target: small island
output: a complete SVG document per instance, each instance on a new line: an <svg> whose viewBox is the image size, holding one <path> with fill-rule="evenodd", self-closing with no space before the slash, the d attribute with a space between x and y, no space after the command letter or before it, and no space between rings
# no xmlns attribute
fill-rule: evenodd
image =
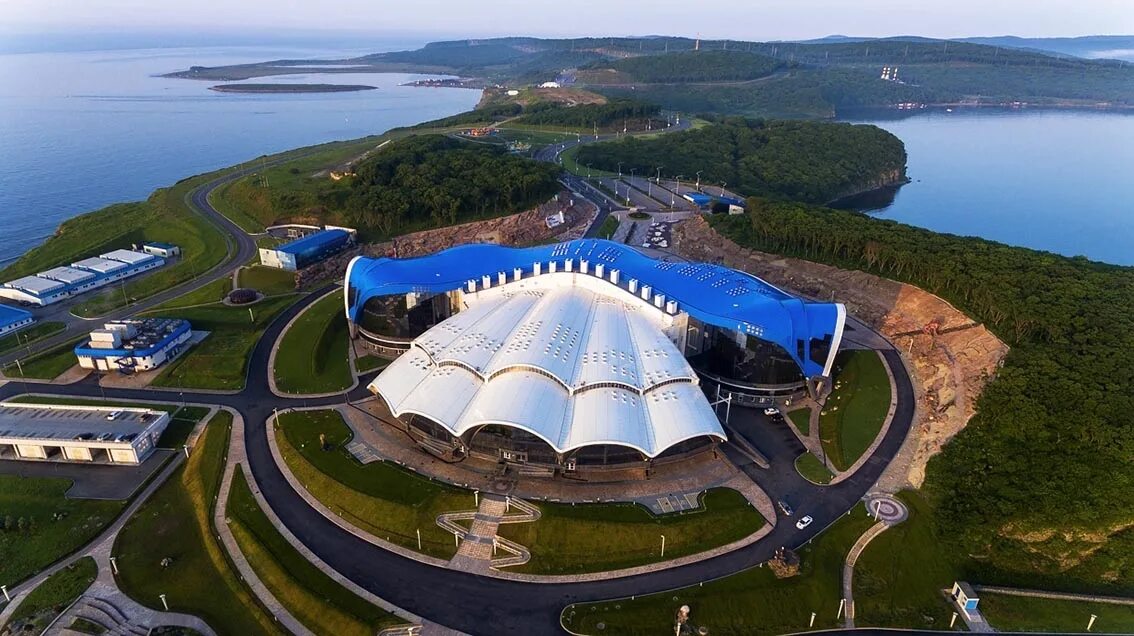
<svg viewBox="0 0 1134 636"><path fill-rule="evenodd" d="M222 84L209 87L209 90L221 92L242 93L313 93L348 92L374 90L378 87L366 85L318 84L286 84L282 83L244 84Z"/></svg>

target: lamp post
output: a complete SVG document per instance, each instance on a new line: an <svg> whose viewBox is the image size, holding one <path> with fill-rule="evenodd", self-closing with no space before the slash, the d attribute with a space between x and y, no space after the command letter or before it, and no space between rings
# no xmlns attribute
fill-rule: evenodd
<svg viewBox="0 0 1134 636"><path fill-rule="evenodd" d="M664 558L665 546L666 539L665 535L660 535L661 541L661 553L659 557Z"/></svg>
<svg viewBox="0 0 1134 636"><path fill-rule="evenodd" d="M700 188L700 176L702 172L703 171L697 171L696 174L696 188L699 192Z"/></svg>
<svg viewBox="0 0 1134 636"><path fill-rule="evenodd" d="M618 178L621 179L622 175L622 168L623 162L618 162Z"/></svg>
<svg viewBox="0 0 1134 636"><path fill-rule="evenodd" d="M169 607L167 601L166 595L164 594L160 594L159 597L162 603L164 610L168 612L169 611Z"/></svg>

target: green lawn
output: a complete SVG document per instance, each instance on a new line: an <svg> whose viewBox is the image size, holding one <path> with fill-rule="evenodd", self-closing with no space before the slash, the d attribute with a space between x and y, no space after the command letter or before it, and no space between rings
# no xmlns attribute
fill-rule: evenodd
<svg viewBox="0 0 1134 636"><path fill-rule="evenodd" d="M242 472L237 469L229 496L227 512L230 519L230 527L243 553L261 580L289 612L315 633L326 634L365 636L404 622L396 616L371 604L330 578L295 549L273 525L255 500Z"/></svg>
<svg viewBox="0 0 1134 636"><path fill-rule="evenodd" d="M390 360L373 355L363 355L355 358L355 365L359 373L364 373L378 369L382 369L389 365Z"/></svg>
<svg viewBox="0 0 1134 636"><path fill-rule="evenodd" d="M805 452L795 459L795 465L797 472L805 478L814 483L822 485L828 484L833 477L831 471L817 458L811 452Z"/></svg>
<svg viewBox="0 0 1134 636"><path fill-rule="evenodd" d="M92 557L83 557L74 563L50 576L27 596L14 611L7 624L12 633L25 634L38 634L93 583L97 575L97 565Z"/></svg>
<svg viewBox="0 0 1134 636"><path fill-rule="evenodd" d="M1134 606L1016 596L981 592L979 608L991 626L1000 631L1017 631L1070 633L1085 632L1091 615L1098 617L1091 629L1092 632L1107 633L1134 633Z"/></svg>
<svg viewBox="0 0 1134 636"><path fill-rule="evenodd" d="M647 596L568 606L562 616L563 624L575 632L588 635L651 636L673 633L673 615L681 605L690 605L693 628L705 626L713 636L746 636L807 631L811 612L817 612L815 629L841 627L836 617L841 591L842 562L851 545L873 521L865 515L865 510L860 504L849 515L842 518L810 545L800 550L801 574L781 581L767 568L756 568L699 586Z"/></svg>
<svg viewBox="0 0 1134 636"><path fill-rule="evenodd" d="M48 380L56 378L78 363L73 349L86 337L82 337L62 344L35 355L29 358L20 360L18 364L14 362L3 367L4 374L14 381L22 377Z"/></svg>
<svg viewBox="0 0 1134 636"><path fill-rule="evenodd" d="M241 269L238 278L238 286L242 288L249 288L254 289L268 296L296 293L295 273L266 266L255 265Z"/></svg>
<svg viewBox="0 0 1134 636"><path fill-rule="evenodd" d="M94 538L121 512L126 502L67 498L65 494L72 484L72 480L59 478L27 478L11 475L0 475L0 583L11 587L61 558L73 552Z"/></svg>
<svg viewBox="0 0 1134 636"><path fill-rule="evenodd" d="M878 354L873 351L846 351L837 355L834 376L836 385L820 416L820 433L825 452L838 470L845 470L861 457L877 436L884 422L890 405L891 391L888 375Z"/></svg>
<svg viewBox="0 0 1134 636"><path fill-rule="evenodd" d="M33 343L64 330L66 324L56 321L38 322L13 333L0 337L0 354L2 354Z"/></svg>
<svg viewBox="0 0 1134 636"><path fill-rule="evenodd" d="M375 462L363 465L341 447L350 440L351 432L336 411L289 412L280 416L281 435L277 433L281 454L297 479L328 508L353 525L398 545L417 551L416 530L421 529L422 553L449 559L455 551L452 535L436 526L435 519L439 513L475 509L473 493L426 479L391 463ZM323 450L319 444L319 433L324 434L329 450Z"/></svg>
<svg viewBox="0 0 1134 636"><path fill-rule="evenodd" d="M170 610L198 615L220 634L281 634L280 630L239 579L215 537L211 522L213 508L222 473L232 420L230 414L222 412L213 417L190 458L132 517L119 535L114 547L119 568L118 585L123 591L142 604L155 609L161 609L159 594L166 594ZM161 562L167 557L172 560L168 567L162 567Z"/></svg>
<svg viewBox="0 0 1134 636"><path fill-rule="evenodd" d="M810 434L810 421L811 409L807 408L793 410L787 413L788 418L799 432L805 437Z"/></svg>
<svg viewBox="0 0 1134 636"><path fill-rule="evenodd" d="M349 349L348 326L343 310L343 293L340 288L310 305L284 333L274 361L273 371L277 386L281 391L300 394L333 392L345 390L351 386L353 378L349 362Z"/></svg>
<svg viewBox="0 0 1134 636"><path fill-rule="evenodd" d="M499 535L516 541L530 549L533 558L528 564L508 570L538 574L570 574L612 570L658 562L703 551L738 540L760 529L767 523L739 492L726 488L712 489L704 495L704 508L694 512L656 516L644 507L636 504L570 504L536 503L543 514L535 523L505 524L500 527ZM667 537L664 560L660 553L661 535Z"/></svg>
<svg viewBox="0 0 1134 636"><path fill-rule="evenodd" d="M603 222L600 227L598 233L599 238L610 239L618 229L619 225L619 220L613 216L608 216Z"/></svg>
<svg viewBox="0 0 1134 636"><path fill-rule="evenodd" d="M232 390L238 390L244 386L248 357L264 330L276 315L296 300L292 295L269 299L248 307L232 307L217 305L160 311L152 315L184 318L189 320L195 330L203 330L211 332L205 340L189 349L185 354L167 365L153 382L153 386Z"/></svg>
<svg viewBox="0 0 1134 636"><path fill-rule="evenodd" d="M904 491L898 496L909 508L911 518L877 536L867 547L857 562L854 581L854 592L856 607L856 625L865 626L946 629L953 611L938 590L950 588L953 582L963 576L947 549L943 548L932 523L930 507L919 494Z"/></svg>
<svg viewBox="0 0 1134 636"><path fill-rule="evenodd" d="M232 283L230 278L226 277L207 284L200 288L168 301L157 306L150 310L151 312L169 309L211 304L221 302L232 289Z"/></svg>

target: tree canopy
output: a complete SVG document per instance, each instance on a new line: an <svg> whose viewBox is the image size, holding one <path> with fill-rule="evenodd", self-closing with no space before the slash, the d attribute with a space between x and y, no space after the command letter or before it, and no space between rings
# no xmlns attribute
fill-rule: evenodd
<svg viewBox="0 0 1134 636"><path fill-rule="evenodd" d="M584 104L568 106L550 102L536 103L525 108L522 116L515 120L515 123L545 126L564 126L577 128L621 126L624 121L637 121L658 116L660 109L656 105L628 99L616 99L604 104Z"/></svg>
<svg viewBox="0 0 1134 636"><path fill-rule="evenodd" d="M785 64L765 55L740 51L722 51L687 51L662 55L631 57L618 60L605 66L631 75L636 81L653 83L666 82L731 81L750 80L767 76Z"/></svg>
<svg viewBox="0 0 1134 636"><path fill-rule="evenodd" d="M767 122L740 118L728 118L709 126L644 140L631 137L620 141L585 145L578 150L579 162L613 172L621 162L623 173L635 168L639 175L653 174L658 166L663 166L662 175L683 175L690 180L700 171L702 183L727 183L730 188L745 194L812 202L826 202L861 190L878 186L880 181L900 179L904 174L906 155L902 142L891 134L875 126L796 121Z"/></svg>
<svg viewBox="0 0 1134 636"><path fill-rule="evenodd" d="M477 219L510 214L526 210L552 197L558 190L558 168L554 165L510 155L497 147L470 143L439 135L427 135L396 141L356 166L346 203L348 221L372 229L384 236L426 228L445 226Z"/></svg>
<svg viewBox="0 0 1134 636"><path fill-rule="evenodd" d="M714 226L732 239L753 248L876 273L917 285L943 297L984 323L1013 347L996 379L988 385L976 405L977 415L930 463L925 489L933 496L942 537L948 537L959 556L978 555L970 562L983 582L1028 580L1034 585L1134 591L1134 537L1128 528L1134 521L1134 311L1134 268L1109 265L970 238L947 235L853 213L752 199L748 216L714 218Z"/></svg>

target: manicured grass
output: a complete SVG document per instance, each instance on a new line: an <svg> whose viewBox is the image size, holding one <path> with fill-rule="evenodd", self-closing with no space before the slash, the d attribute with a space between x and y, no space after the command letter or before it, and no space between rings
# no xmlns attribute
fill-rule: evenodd
<svg viewBox="0 0 1134 636"><path fill-rule="evenodd" d="M65 494L72 484L72 480L57 478L26 478L13 475L0 475L0 577L0 583L11 587L92 540L121 512L126 502L67 498Z"/></svg>
<svg viewBox="0 0 1134 636"><path fill-rule="evenodd" d="M836 385L820 416L820 433L825 452L838 470L845 470L861 457L877 436L888 412L891 395L891 388L885 368L878 354L873 351L848 351L838 354L834 376Z"/></svg>
<svg viewBox="0 0 1134 636"><path fill-rule="evenodd" d="M618 229L619 225L619 220L612 216L608 216L601 225L598 231L598 237L606 239L610 239Z"/></svg>
<svg viewBox="0 0 1134 636"><path fill-rule="evenodd" d="M273 372L277 386L281 391L300 394L325 393L345 390L351 386L353 378L349 362L349 349L348 326L343 311L343 290L337 290L320 299L305 309L283 335L274 362Z"/></svg>
<svg viewBox="0 0 1134 636"><path fill-rule="evenodd" d="M540 574L570 574L613 570L657 562L708 550L740 539L760 529L767 523L739 492L725 487L708 491L703 497L704 507L698 511L656 516L644 507L636 504L586 504L574 505L537 502L543 516L535 523L503 524L498 532L501 536L518 542L531 550L532 558L527 564L508 570ZM665 558L660 555L661 535L666 537Z"/></svg>
<svg viewBox="0 0 1134 636"><path fill-rule="evenodd" d="M417 551L416 530L421 531L423 553L447 559L455 553L452 535L437 526L435 520L439 513L475 509L473 493L429 480L388 462L375 462L363 465L353 458L342 446L350 440L351 432L338 412L327 410L281 414L277 435L280 451L292 472L320 502L348 522L383 539ZM329 450L321 449L319 438L322 432Z"/></svg>
<svg viewBox="0 0 1134 636"><path fill-rule="evenodd" d="M1106 633L1134 633L1134 606L1101 603L1016 596L981 592L979 608L991 626L1000 631L1016 631L1070 633L1085 632L1092 613L1098 617L1091 628L1091 632Z"/></svg>
<svg viewBox="0 0 1134 636"><path fill-rule="evenodd" d="M50 576L27 596L14 611L7 626L13 633L39 633L90 586L97 576L97 565L92 557L83 557L74 563Z"/></svg>
<svg viewBox="0 0 1134 636"><path fill-rule="evenodd" d="M563 624L574 632L588 635L650 636L673 633L673 616L681 604L691 607L691 624L695 630L704 625L713 636L745 636L806 631L812 611L817 613L814 629L833 628L842 624L836 617L839 603L843 560L851 545L873 521L865 515L865 509L859 504L849 516L844 516L810 545L800 549L801 569L799 576L778 580L768 568L754 568L732 576L675 591L627 599L570 605L563 611ZM600 622L604 624L604 630L597 629Z"/></svg>
<svg viewBox="0 0 1134 636"><path fill-rule="evenodd" d="M238 276L239 287L254 289L268 296L292 293L296 293L295 280L295 273L265 266L256 265L242 268Z"/></svg>
<svg viewBox="0 0 1134 636"><path fill-rule="evenodd" d="M364 373L378 369L382 369L389 365L390 360L373 355L365 355L355 358L355 364L356 368L359 373Z"/></svg>
<svg viewBox="0 0 1134 636"><path fill-rule="evenodd" d="M106 633L106 629L100 625L90 620L80 617L76 617L72 621L68 628L72 631L88 634L98 635Z"/></svg>
<svg viewBox="0 0 1134 636"><path fill-rule="evenodd" d="M238 390L244 386L248 359L252 350L265 329L275 316L296 300L291 295L266 300L248 307L231 307L219 305L160 311L153 315L185 318L189 320L195 330L211 331L208 337L168 365L153 382L154 386L233 390Z"/></svg>
<svg viewBox="0 0 1134 636"><path fill-rule="evenodd" d="M795 465L797 472L805 478L814 483L824 485L829 483L833 477L831 471L817 458L811 452L805 452L795 459Z"/></svg>
<svg viewBox="0 0 1134 636"><path fill-rule="evenodd" d="M52 320L51 322L38 322L13 333L0 337L0 354L2 354L33 343L64 330L66 324Z"/></svg>
<svg viewBox="0 0 1134 636"><path fill-rule="evenodd" d="M198 289L161 304L149 311L154 311L218 303L223 300L232 289L232 283L231 278L225 277L212 282Z"/></svg>
<svg viewBox="0 0 1134 636"><path fill-rule="evenodd" d="M17 364L13 362L3 367L4 374L14 381L22 377L49 380L57 377L79 363L74 352L75 345L86 338L79 338L37 354Z"/></svg>
<svg viewBox="0 0 1134 636"><path fill-rule="evenodd" d="M255 500L242 471L237 469L229 496L227 513L231 521L229 525L243 553L261 580L278 600L301 622L315 633L365 636L404 622L398 617L369 603L332 579L298 552L273 525Z"/></svg>
<svg viewBox="0 0 1134 636"><path fill-rule="evenodd" d="M789 419L798 431L805 437L810 434L810 420L811 410L807 408L793 410L787 413Z"/></svg>
<svg viewBox="0 0 1134 636"><path fill-rule="evenodd" d="M214 416L190 458L137 512L124 527L113 548L120 571L117 579L119 587L138 602L155 609L161 609L159 594L166 594L170 610L198 615L221 634L278 634L282 632L240 581L215 537L211 522L213 508L223 470L232 418L226 411ZM164 558L172 559L168 567L161 567Z"/></svg>
<svg viewBox="0 0 1134 636"><path fill-rule="evenodd" d="M919 494L904 491L899 496L909 509L910 517L905 521L885 531L870 543L855 565L854 592L856 608L856 625L915 628L947 629L952 610L938 590L950 588L955 580L964 578L956 564L958 559L943 547L932 523L930 507Z"/></svg>

